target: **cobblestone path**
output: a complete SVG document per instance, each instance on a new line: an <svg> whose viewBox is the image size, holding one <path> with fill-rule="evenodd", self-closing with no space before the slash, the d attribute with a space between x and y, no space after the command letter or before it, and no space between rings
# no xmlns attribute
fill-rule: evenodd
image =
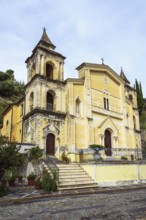
<svg viewBox="0 0 146 220"><path fill-rule="evenodd" d="M123 220L121 219L130 220L146 220L146 189L142 190L137 190L108 193L83 196L77 196L52 198L42 199L26 202L22 204L18 204L5 206L1 204L0 207L0 220L21 220L25 219L30 220L96 220L94 219L101 220Z"/></svg>

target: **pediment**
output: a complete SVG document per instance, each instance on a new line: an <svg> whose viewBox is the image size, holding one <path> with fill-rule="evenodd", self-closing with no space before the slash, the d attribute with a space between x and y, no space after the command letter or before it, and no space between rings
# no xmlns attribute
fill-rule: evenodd
<svg viewBox="0 0 146 220"><path fill-rule="evenodd" d="M118 133L118 129L114 122L110 116L107 116L101 123L98 128L106 128L110 127L112 130L116 130Z"/></svg>
<svg viewBox="0 0 146 220"><path fill-rule="evenodd" d="M51 124L47 125L44 129L45 134L46 133L51 132L59 134L59 130L55 125Z"/></svg>

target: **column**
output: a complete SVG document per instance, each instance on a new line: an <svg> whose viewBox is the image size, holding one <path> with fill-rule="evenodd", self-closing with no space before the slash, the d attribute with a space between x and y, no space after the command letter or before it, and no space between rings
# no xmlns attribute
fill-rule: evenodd
<svg viewBox="0 0 146 220"><path fill-rule="evenodd" d="M38 72L40 75L41 68L40 70L41 64L41 56L42 55L38 54Z"/></svg>
<svg viewBox="0 0 146 220"><path fill-rule="evenodd" d="M38 58L38 54L35 59L35 74L39 74L39 67Z"/></svg>
<svg viewBox="0 0 146 220"><path fill-rule="evenodd" d="M45 75L44 72L44 62L45 64L44 60L45 62L45 57L43 55L41 58L41 75Z"/></svg>
<svg viewBox="0 0 146 220"><path fill-rule="evenodd" d="M29 64L27 64L27 84L31 79L31 65Z"/></svg>
<svg viewBox="0 0 146 220"><path fill-rule="evenodd" d="M63 63L60 63L60 80L64 80L64 67Z"/></svg>
<svg viewBox="0 0 146 220"><path fill-rule="evenodd" d="M98 135L100 136L100 141L102 146L104 146L104 135L102 134Z"/></svg>

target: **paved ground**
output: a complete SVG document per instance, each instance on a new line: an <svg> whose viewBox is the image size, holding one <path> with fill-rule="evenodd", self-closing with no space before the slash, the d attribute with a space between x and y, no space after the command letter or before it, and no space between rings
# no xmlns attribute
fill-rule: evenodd
<svg viewBox="0 0 146 220"><path fill-rule="evenodd" d="M131 190L136 189L134 190L142 189L146 189L146 184L137 184L133 185L130 185L106 187L100 187L83 189L67 190L62 191L51 194L46 193L42 190L36 190L35 191L34 186L30 187L26 186L18 187L11 187L10 189L10 193L6 196L0 198L0 203L4 202L13 201L20 199L27 200L38 198L40 198L66 196L90 194L94 194L108 192L115 192L120 191Z"/></svg>
<svg viewBox="0 0 146 220"><path fill-rule="evenodd" d="M100 193L82 195L81 196L79 192L70 196L60 195L57 197L51 197L32 199L36 197L32 197L30 200L18 201L14 203L10 203L0 204L0 220L17 220L21 219L44 220L79 220L91 220L95 219L100 220L120 220L124 219L129 220L146 220L146 189L136 189L136 186L133 186L133 189L129 187L130 190L121 188L123 189L119 190L111 190L114 188L107 188L104 192ZM40 193L37 191L31 191L31 194ZM28 196L23 195L23 199ZM6 202L6 197L2 200Z"/></svg>

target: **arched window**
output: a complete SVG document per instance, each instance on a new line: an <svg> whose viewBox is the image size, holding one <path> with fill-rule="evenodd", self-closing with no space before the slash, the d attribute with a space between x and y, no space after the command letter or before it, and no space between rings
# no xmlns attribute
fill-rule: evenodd
<svg viewBox="0 0 146 220"><path fill-rule="evenodd" d="M35 93L31 92L29 102L30 112L34 107L34 94Z"/></svg>
<svg viewBox="0 0 146 220"><path fill-rule="evenodd" d="M49 111L53 111L54 107L53 109L54 101L54 96L49 92L47 92L47 110Z"/></svg>
<svg viewBox="0 0 146 220"><path fill-rule="evenodd" d="M7 127L9 123L9 122L7 119L6 124Z"/></svg>
<svg viewBox="0 0 146 220"><path fill-rule="evenodd" d="M105 150L105 154L108 156L112 156L112 152L111 149L112 145L111 134L109 130L107 129L106 128L104 135L104 144L105 148L108 148Z"/></svg>
<svg viewBox="0 0 146 220"><path fill-rule="evenodd" d="M136 129L136 119L134 115L133 117L133 125L135 131Z"/></svg>
<svg viewBox="0 0 146 220"><path fill-rule="evenodd" d="M130 93L129 98L132 102L133 101L133 97Z"/></svg>
<svg viewBox="0 0 146 220"><path fill-rule="evenodd" d="M46 77L50 79L53 79L53 67L49 64L47 62L46 67Z"/></svg>
<svg viewBox="0 0 146 220"><path fill-rule="evenodd" d="M79 96L76 100L75 106L76 116L79 117L80 115L80 101Z"/></svg>

